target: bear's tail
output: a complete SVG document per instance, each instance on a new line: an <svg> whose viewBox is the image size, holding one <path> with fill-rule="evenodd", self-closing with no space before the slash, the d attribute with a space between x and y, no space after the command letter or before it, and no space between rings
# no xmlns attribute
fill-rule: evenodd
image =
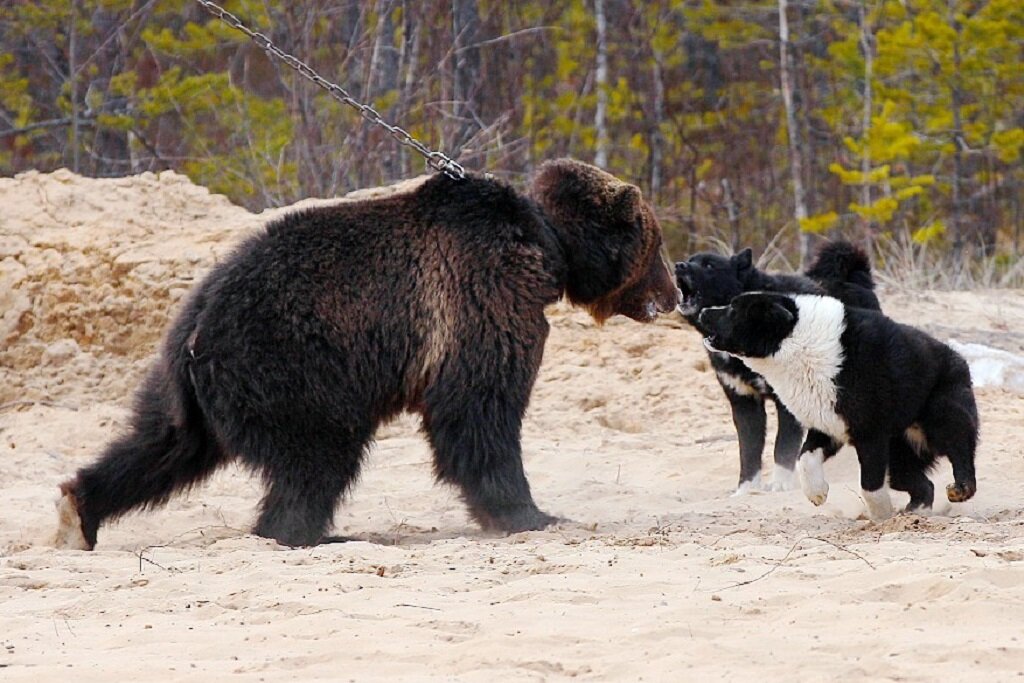
<svg viewBox="0 0 1024 683"><path fill-rule="evenodd" d="M848 241L839 240L826 243L818 250L814 260L804 274L818 282L830 295L840 299L847 305L877 309L881 308L874 292L875 286L869 258L865 251Z"/></svg>
<svg viewBox="0 0 1024 683"><path fill-rule="evenodd" d="M194 332L180 324L170 334L164 353L151 370L137 394L128 432L111 443L96 462L79 470L73 478L60 485L61 497L58 502L59 526L55 541L56 546L90 550L95 546L98 527L104 522L134 509L153 507L166 503L172 494L202 481L226 460L226 455L209 429L198 402L189 366ZM187 314L180 319L181 324L188 320Z"/></svg>

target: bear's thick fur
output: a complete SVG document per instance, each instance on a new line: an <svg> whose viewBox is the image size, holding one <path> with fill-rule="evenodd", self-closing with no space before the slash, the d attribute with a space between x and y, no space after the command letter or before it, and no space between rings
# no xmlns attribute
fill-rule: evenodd
<svg viewBox="0 0 1024 683"><path fill-rule="evenodd" d="M618 313L645 322L677 305L679 293L662 255L660 227L637 189L594 167L567 159L542 165L528 199L500 181L477 176L455 181L439 173L407 194L298 211L275 222L243 243L196 287L168 331L161 354L137 393L129 431L109 445L101 458L61 485L59 546L93 548L100 524L133 509L158 506L235 458L261 474L267 487L254 532L289 545L310 545L323 540L339 500L354 481L377 426L403 410L417 411L433 450L437 480L457 485L472 515L483 528L508 532L543 528L555 520L535 506L521 461L520 426L541 361L548 328L543 309L563 295L601 320Z"/></svg>

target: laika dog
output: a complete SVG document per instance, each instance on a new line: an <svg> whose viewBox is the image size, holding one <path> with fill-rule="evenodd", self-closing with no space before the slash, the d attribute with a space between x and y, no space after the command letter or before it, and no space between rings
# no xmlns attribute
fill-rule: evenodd
<svg viewBox="0 0 1024 683"><path fill-rule="evenodd" d="M677 284L685 298L678 310L691 325L706 336L698 315L705 307L726 305L737 295L750 291L770 291L791 293L830 294L850 305L879 310L869 260L860 249L844 240L823 244L805 275L768 273L753 266L750 248L729 257L711 253L699 253L675 265ZM761 488L762 455L765 443L766 421L765 401L775 402L778 419L778 428L774 448L775 467L770 486L772 490L796 489L797 480L794 469L804 435L801 425L777 398L768 383L739 360L727 354L709 352L710 362L729 402L740 446L740 474L736 495Z"/></svg>
<svg viewBox="0 0 1024 683"><path fill-rule="evenodd" d="M907 510L931 508L935 491L926 474L940 455L950 459L955 481L947 487L947 498L954 503L969 500L976 492L974 457L978 438L979 421L968 365L954 350L918 329L894 322L878 312L844 306L839 300L826 296L754 292L736 297L728 306L707 308L700 315L701 326L708 331L704 342L709 349L734 355L765 378L795 418L810 430L799 457L797 469L804 494L817 506L825 502L828 491L821 464L847 442L856 448L860 465L862 494L870 519L881 520L892 515L892 505L886 484L886 471L891 487L911 494Z"/></svg>

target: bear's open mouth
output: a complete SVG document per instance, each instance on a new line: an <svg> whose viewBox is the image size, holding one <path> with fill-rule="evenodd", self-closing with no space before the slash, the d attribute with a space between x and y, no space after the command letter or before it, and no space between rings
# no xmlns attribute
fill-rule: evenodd
<svg viewBox="0 0 1024 683"><path fill-rule="evenodd" d="M644 306L643 312L647 321L652 321L657 317L660 307L656 300L649 300Z"/></svg>

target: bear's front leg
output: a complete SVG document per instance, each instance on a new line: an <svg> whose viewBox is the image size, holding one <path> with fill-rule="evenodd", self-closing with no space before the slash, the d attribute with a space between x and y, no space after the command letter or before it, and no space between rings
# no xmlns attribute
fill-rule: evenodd
<svg viewBox="0 0 1024 683"><path fill-rule="evenodd" d="M434 451L435 470L438 480L458 486L471 514L483 529L509 533L542 529L560 520L539 510L533 500L523 468L521 456L521 423L526 401L517 401L496 389L492 392L482 392L470 397L460 392L429 392L423 416L425 429Z"/></svg>

